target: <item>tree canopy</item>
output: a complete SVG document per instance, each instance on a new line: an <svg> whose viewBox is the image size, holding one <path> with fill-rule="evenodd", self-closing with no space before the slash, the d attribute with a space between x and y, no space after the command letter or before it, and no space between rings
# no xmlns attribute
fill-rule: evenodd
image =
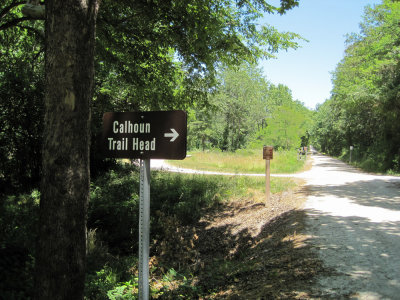
<svg viewBox="0 0 400 300"><path fill-rule="evenodd" d="M266 1L246 1L197 0L189 2L183 1L124 1L116 3L115 1L103 1L99 17L97 35L97 67L99 91L107 91L111 81L113 86L126 92L119 97L113 93L113 97L137 109L183 107L207 99L207 93L214 87L218 67L222 64L237 65L244 61L254 62L259 58L271 56L280 49L296 48L298 35L291 33L280 33L271 26L258 24L258 19L265 13L282 13L299 3L295 1L282 0L281 7L273 7Z"/></svg>
<svg viewBox="0 0 400 300"><path fill-rule="evenodd" d="M382 4L366 8L361 26L361 33L348 35L345 57L338 65L333 75L333 83L332 98L319 107L314 130L317 142L323 150L331 154L338 155L348 152L349 147L353 146L359 158L363 160L365 164L383 171L391 169L396 171L400 171L400 99L399 95L400 79L400 29L398 25L400 20L400 2L385 0Z"/></svg>
<svg viewBox="0 0 400 300"><path fill-rule="evenodd" d="M100 127L103 111L139 110L187 108L194 104L199 105L208 101L208 94L214 91L218 81L217 75L222 65L238 65L245 61L252 63L263 57L272 57L276 51L297 47L299 36L293 33L279 32L271 26L259 24L258 19L264 14L275 13L282 14L299 3L293 0L282 0L278 8L263 0L243 1L210 0L182 1L116 1L103 0L100 7L96 30L95 89L92 113L92 131L94 136ZM44 95L44 21L35 17L23 16L22 11L27 2L15 0L5 0L0 5L0 89L2 100L1 128L9 128L0 136L3 156L0 173L2 181L10 182L11 178L26 178L22 184L38 181L40 171L40 155L44 105L42 100ZM13 122L24 128L12 132ZM21 132L33 130L28 139ZM25 118L23 110L29 108L29 118ZM23 165L29 169L23 177ZM17 78L20 85L14 84ZM39 6L45 6L45 0Z"/></svg>
<svg viewBox="0 0 400 300"><path fill-rule="evenodd" d="M251 64L243 64L238 67L232 68L222 68L218 78L219 84L215 93L209 95L209 102L211 106L206 108L199 106L191 110L189 121L189 147L200 149L216 147L224 151L234 151L241 148L250 147L256 147L260 148L264 145L272 145L276 148L291 149L301 146L302 141L307 142L312 120L312 112L301 103L293 99L289 88L281 84L276 86L270 83L262 74L262 70Z"/></svg>

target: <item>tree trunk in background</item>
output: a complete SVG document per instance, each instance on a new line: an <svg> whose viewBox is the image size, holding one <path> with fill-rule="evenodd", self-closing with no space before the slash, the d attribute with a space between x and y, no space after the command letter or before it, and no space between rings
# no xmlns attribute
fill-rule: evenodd
<svg viewBox="0 0 400 300"><path fill-rule="evenodd" d="M86 242L86 223L90 181L89 165L90 121L90 103L93 95L94 75L94 61L95 27L98 5L98 0L46 0L46 78L44 138L43 145L43 171L41 185L40 220L39 236L36 257L35 298L40 299L83 299L85 272Z"/></svg>

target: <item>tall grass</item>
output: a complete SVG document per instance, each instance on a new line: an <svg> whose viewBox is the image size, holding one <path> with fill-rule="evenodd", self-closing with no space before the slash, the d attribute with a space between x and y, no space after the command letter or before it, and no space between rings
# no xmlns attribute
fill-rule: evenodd
<svg viewBox="0 0 400 300"><path fill-rule="evenodd" d="M230 152L213 151L203 152L196 152L190 153L190 156L181 161L170 161L169 163L175 166L192 169L238 173L260 174L265 173L265 161L262 156L262 149L255 150L253 149L242 149L244 150L239 150L234 153ZM297 151L274 151L274 156L270 163L271 173L295 173L301 171L304 166L304 160L297 160Z"/></svg>

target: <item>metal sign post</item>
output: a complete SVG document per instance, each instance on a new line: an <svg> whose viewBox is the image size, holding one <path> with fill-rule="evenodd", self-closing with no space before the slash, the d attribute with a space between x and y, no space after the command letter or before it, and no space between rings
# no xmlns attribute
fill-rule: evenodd
<svg viewBox="0 0 400 300"><path fill-rule="evenodd" d="M350 146L350 154L349 163L351 163L352 159L352 152L354 148L353 146Z"/></svg>
<svg viewBox="0 0 400 300"><path fill-rule="evenodd" d="M145 300L149 299L149 247L150 225L150 159L146 159L144 160L140 160L140 192L139 215L139 300Z"/></svg>

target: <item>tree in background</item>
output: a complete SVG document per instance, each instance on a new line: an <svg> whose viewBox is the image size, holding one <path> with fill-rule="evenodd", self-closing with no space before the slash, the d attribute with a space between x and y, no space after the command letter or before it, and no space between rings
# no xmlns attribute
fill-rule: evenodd
<svg viewBox="0 0 400 300"><path fill-rule="evenodd" d="M361 26L361 33L350 35L347 42L347 47L344 59L339 63L333 75L333 82L334 86L331 99L323 104L318 111L314 135L321 148L330 154L339 155L348 151L350 145L354 146L365 167L383 171L390 169L400 171L400 121L400 99L399 95L400 77L400 60L398 54L400 50L400 29L398 25L400 21L400 3L396 1L389 1L385 0L382 4L367 8Z"/></svg>
<svg viewBox="0 0 400 300"><path fill-rule="evenodd" d="M40 180L42 137L43 125L42 121L44 110L43 100L44 92L44 70L43 65L44 57L42 39L39 33L23 28L13 27L4 32L0 31L0 134L0 193L13 191L17 189L22 190L28 190L35 186ZM38 29L41 24L37 24Z"/></svg>
<svg viewBox="0 0 400 300"><path fill-rule="evenodd" d="M307 146L308 142L308 130L310 130L312 121L312 112L305 107L302 103L293 100L291 92L289 88L281 84L277 85L270 84L266 96L266 108L267 106L266 122L267 126L259 130L254 134L250 143L251 147L261 147L264 145L271 145L275 147L288 150L302 146Z"/></svg>
<svg viewBox="0 0 400 300"><path fill-rule="evenodd" d="M251 65L244 64L236 68L226 68L221 71L221 85L216 94L212 96L210 100L217 109L211 124L218 147L223 150L234 151L245 146L250 135L254 132L265 117L265 105L264 96L267 85L262 76L260 70Z"/></svg>
<svg viewBox="0 0 400 300"><path fill-rule="evenodd" d="M285 105L276 107L273 112L271 118L268 119L268 125L265 129L258 133L263 135L263 144L268 145L272 145L277 148L285 149L287 150L300 147L302 142L302 138L306 140L306 132L308 128L308 124L307 119L310 114L306 109L301 110L289 105Z"/></svg>
<svg viewBox="0 0 400 300"><path fill-rule="evenodd" d="M246 147L261 147L266 144L275 146L276 148L291 149L307 145L312 121L312 112L301 103L293 100L290 89L282 84L276 86L270 83L264 78L260 69L250 64L243 64L238 67L232 68L228 67L221 69L220 84L216 92L210 96L209 103L213 105L209 108L209 113L205 114L204 109L195 109L193 116L189 120L189 137L192 142L191 147L201 145L203 150L206 146L218 148L224 151L233 151Z"/></svg>
<svg viewBox="0 0 400 300"><path fill-rule="evenodd" d="M338 112L332 104L332 100L327 100L323 105L317 106L316 113L314 117L314 123L311 132L313 139L313 144L318 147L319 147L322 152L327 152L334 155L340 155L341 152L344 146L345 141L342 138L343 133L342 131L341 120L340 116Z"/></svg>
<svg viewBox="0 0 400 300"><path fill-rule="evenodd" d="M216 138L215 134L212 127L213 117L217 112L217 108L211 105L206 106L198 107L193 109L189 109L188 114L188 149L201 149L203 152L206 149L211 147Z"/></svg>
<svg viewBox="0 0 400 300"><path fill-rule="evenodd" d="M117 2L105 0L99 13L97 43L98 64L97 66L99 91L110 92L114 102L134 109L187 108L192 104L207 100L208 94L216 83L216 75L221 63L228 65L238 65L245 61L254 62L263 57L270 57L280 49L296 48L298 35L285 32L281 33L269 25L260 25L257 20L265 13L282 13L298 4L298 1L282 0L280 7L274 7L266 0L240 1L202 0L186 1L135 1L125 0Z"/></svg>

